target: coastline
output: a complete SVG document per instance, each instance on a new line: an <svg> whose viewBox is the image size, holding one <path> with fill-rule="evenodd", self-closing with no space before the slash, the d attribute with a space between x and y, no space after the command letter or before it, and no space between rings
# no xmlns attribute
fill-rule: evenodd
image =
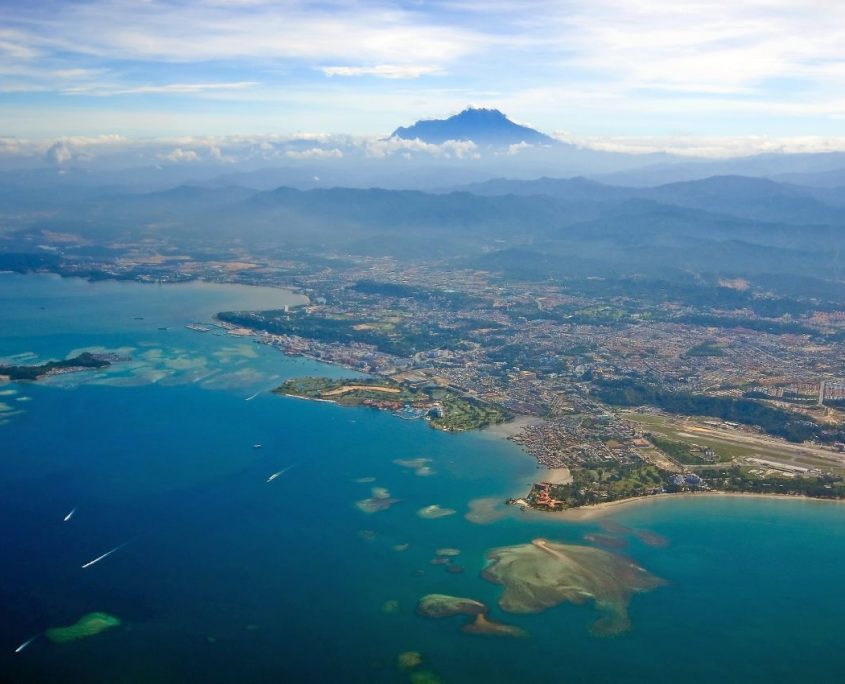
<svg viewBox="0 0 845 684"><path fill-rule="evenodd" d="M277 393L272 391L270 392L278 394L281 396L315 402L327 403L335 405L340 405L338 402L333 400L314 397L310 397L292 394L284 393Z"/></svg>
<svg viewBox="0 0 845 684"><path fill-rule="evenodd" d="M730 498L762 499L783 501L790 500L841 505L845 503L844 499L827 499L798 495L760 494L748 492L729 492L711 491L695 493L688 492L659 494L642 497L637 497L596 504L554 512L549 512L532 509L527 509L524 513L540 516L546 520L555 519L567 522L578 522L603 518L618 510L646 504L655 504L675 499Z"/></svg>
<svg viewBox="0 0 845 684"><path fill-rule="evenodd" d="M490 425L483 428L479 431L481 435L486 435L492 438L501 439L509 439L519 434L526 427L537 424L542 423L544 419L532 416L520 415L507 422ZM520 448L523 452L530 456L521 447Z"/></svg>

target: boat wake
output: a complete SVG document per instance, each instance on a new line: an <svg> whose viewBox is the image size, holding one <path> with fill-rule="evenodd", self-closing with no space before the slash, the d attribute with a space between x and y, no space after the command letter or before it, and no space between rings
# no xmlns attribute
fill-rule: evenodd
<svg viewBox="0 0 845 684"><path fill-rule="evenodd" d="M28 639L17 647L14 652L19 653L27 647L41 635L37 634Z"/></svg>
<svg viewBox="0 0 845 684"><path fill-rule="evenodd" d="M98 557L82 565L81 568L84 569L89 567L97 563L115 553L123 548L129 544L133 540L130 540L110 550Z"/></svg>
<svg viewBox="0 0 845 684"><path fill-rule="evenodd" d="M272 474L268 477L266 481L267 483L271 482L291 469L298 464L293 464L285 468Z"/></svg>

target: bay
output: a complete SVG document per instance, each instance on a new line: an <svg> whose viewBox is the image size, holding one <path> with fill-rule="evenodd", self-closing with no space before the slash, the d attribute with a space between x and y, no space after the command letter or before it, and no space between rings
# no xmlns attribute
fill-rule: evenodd
<svg viewBox="0 0 845 684"><path fill-rule="evenodd" d="M116 351L125 359L102 371L55 376L36 383L0 385L0 520L0 679L16 682L257 682L280 681L408 682L395 660L403 651L420 651L424 669L449 682L514 682L535 678L558 682L837 681L843 665L838 632L845 604L839 581L845 562L845 507L818 502L739 498L671 498L612 510L613 535L628 545L620 551L668 583L631 601L632 631L614 638L597 638L588 632L597 614L590 605L563 605L535 615L510 615L495 607L502 590L479 577L488 549L543 537L565 543L585 543L584 534L608 534L606 519L571 521L508 510L503 518L483 525L465 520L470 501L490 497L496 502L521 491L535 472L534 462L511 444L482 433L450 435L380 412L274 396L269 391L285 378L311 374L348 376L344 369L290 357L245 338L186 329L187 322L208 323L219 310L275 308L303 301L284 291L208 284L150 285L0 274L0 357L30 363L86 349ZM420 596L432 592L472 597L493 606L493 616L529 631L529 639L512 640L461 634L462 619L428 620L413 611ZM121 618L121 627L62 646L40 638L18 654L13 650L29 636L100 610ZM387 510L368 515L355 506L375 485L401 501ZM458 548L462 575L429 562L440 547ZM428 458L434 474L423 477L393 460ZM433 503L457 512L435 520L420 519L417 510ZM117 552L86 569L81 565L124 543ZM395 613L382 610L389 600L399 603Z"/></svg>

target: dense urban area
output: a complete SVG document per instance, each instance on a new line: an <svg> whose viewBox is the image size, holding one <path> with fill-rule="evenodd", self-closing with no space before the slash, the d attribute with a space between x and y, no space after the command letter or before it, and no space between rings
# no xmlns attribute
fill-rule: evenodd
<svg viewBox="0 0 845 684"><path fill-rule="evenodd" d="M68 275L161 282L203 279L293 288L309 297L310 304L286 310L220 312L218 323L292 355L302 355L365 373L371 379L341 382L306 378L280 387L278 392L394 411L402 417L428 420L433 427L453 432L496 425L538 461L537 484L511 503L549 511L666 492L733 491L839 498L845 494L842 413L845 402L845 312L824 299L783 296L739 277L679 286L652 279L596 277L557 279L510 278L503 270L457 267L450 259L409 259L294 250L282 258L268 258L238 247L221 254L168 254L166 247L144 243L122 246L120 258L68 252L53 264L23 264ZM558 474L544 482L546 467ZM568 469L570 477L559 478L560 469Z"/></svg>

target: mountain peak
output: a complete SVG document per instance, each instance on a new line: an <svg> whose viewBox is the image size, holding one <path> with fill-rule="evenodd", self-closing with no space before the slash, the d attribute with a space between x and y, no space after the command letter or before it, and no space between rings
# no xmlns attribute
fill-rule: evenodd
<svg viewBox="0 0 845 684"><path fill-rule="evenodd" d="M548 136L532 128L514 123L503 113L497 109L476 108L468 107L461 112L446 119L421 120L408 127L398 127L390 137L405 139L419 139L430 144L440 144L448 140L471 140L477 144L503 146L524 142L538 144L549 144L557 142Z"/></svg>

